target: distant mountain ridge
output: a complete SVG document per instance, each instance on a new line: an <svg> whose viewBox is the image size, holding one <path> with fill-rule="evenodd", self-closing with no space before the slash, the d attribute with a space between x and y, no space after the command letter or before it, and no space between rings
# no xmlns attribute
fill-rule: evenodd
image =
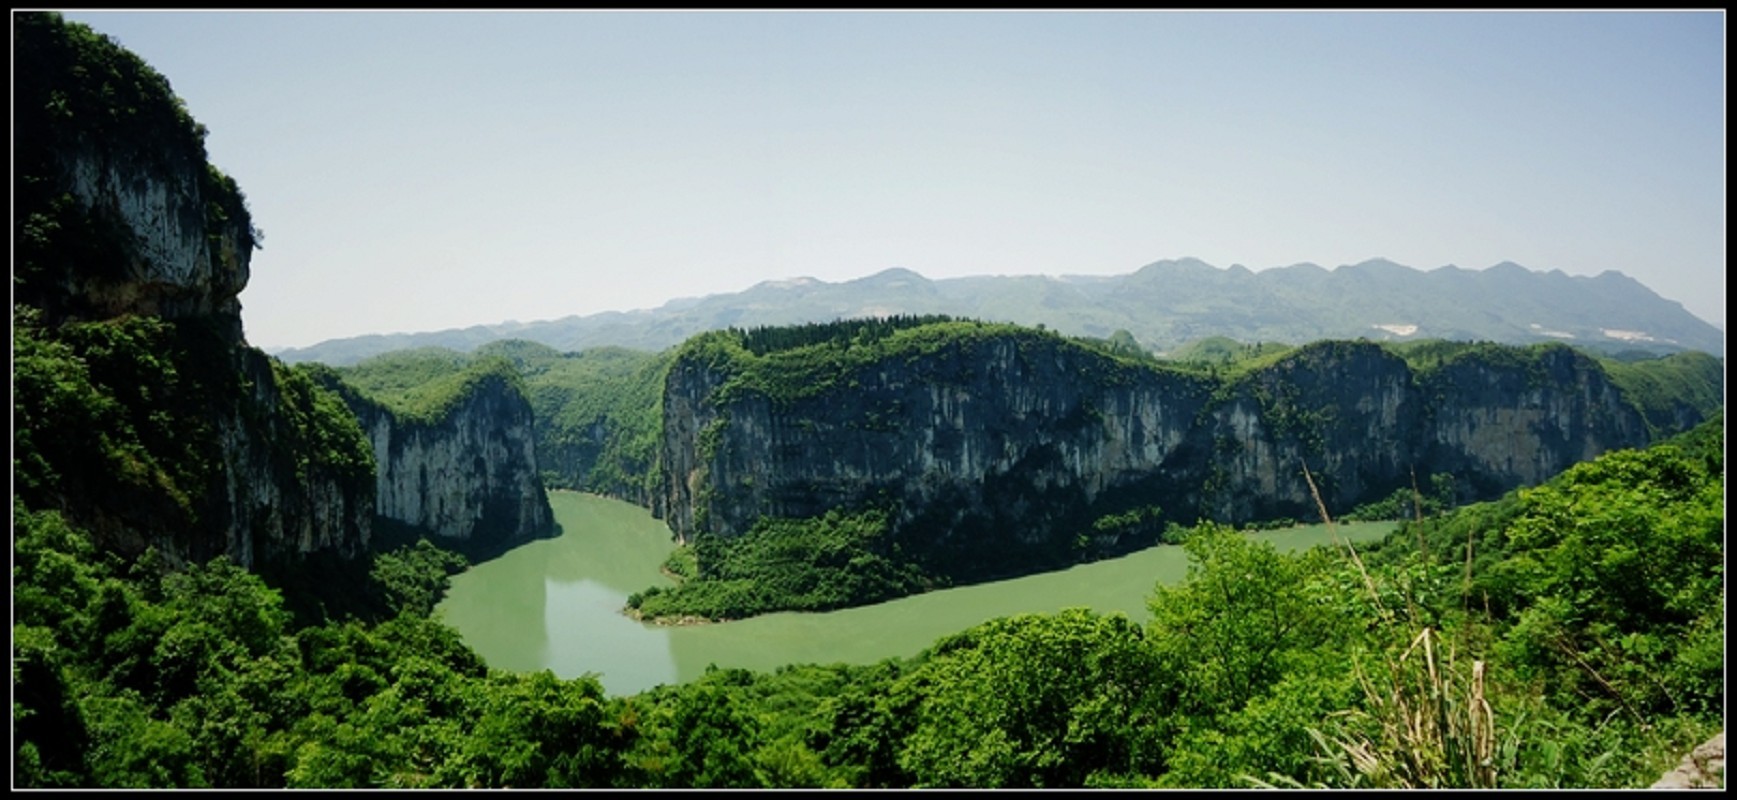
<svg viewBox="0 0 1737 800"><path fill-rule="evenodd" d="M1255 272L1239 265L1221 269L1195 258L1158 261L1121 276L980 276L932 280L908 269L892 268L854 280L832 283L808 277L764 281L740 292L673 300L658 308L415 333L382 334L338 339L275 353L285 362L316 361L342 366L391 350L429 346L465 351L502 339L525 339L568 352L606 345L658 352L706 330L830 321L851 317L940 314L1048 327L1069 335L1103 337L1125 329L1145 346L1163 352L1207 336L1298 344L1324 339L1404 340L1434 338L1525 344L1553 340L1610 351L1636 349L1660 352L1695 349L1723 357L1723 332L1616 270L1589 277L1536 271L1505 261L1482 271L1449 266L1423 271L1379 258L1329 270L1309 262Z"/></svg>

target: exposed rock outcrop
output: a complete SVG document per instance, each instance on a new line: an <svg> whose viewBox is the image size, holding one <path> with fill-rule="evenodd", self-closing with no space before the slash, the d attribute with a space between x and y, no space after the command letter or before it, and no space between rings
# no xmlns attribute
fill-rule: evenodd
<svg viewBox="0 0 1737 800"><path fill-rule="evenodd" d="M341 406L305 381L296 381L243 339L238 294L246 285L257 234L236 184L206 162L202 128L190 118L162 76L108 38L47 12L14 14L14 302L15 358L27 362L15 378L15 469L20 499L35 507L56 508L110 546L133 552L158 544L171 561L226 554L246 567L267 559L323 552L354 556L369 544L373 498L365 447L353 418L325 413Z"/></svg>
<svg viewBox="0 0 1737 800"><path fill-rule="evenodd" d="M212 522L224 525L223 513L231 514L226 527L240 535L232 534L227 553L241 565L253 565L258 555L276 558L326 552L348 559L361 555L371 544L373 491L368 479L373 465L357 441L355 424L341 415L336 399L251 347L240 351L243 394L233 414L217 417L223 476Z"/></svg>
<svg viewBox="0 0 1737 800"><path fill-rule="evenodd" d="M953 575L1031 570L1152 543L1156 525L1081 541L1080 531L1106 533L1105 516L1157 505L1167 520L1187 525L1202 517L1227 522L1318 517L1301 469L1310 469L1332 514L1338 514L1440 473L1452 476L1462 501L1486 499L1518 486L1533 484L1604 451L1648 443L1647 425L1592 359L1562 346L1481 351L1422 372L1372 342L1327 342L1298 349L1268 367L1225 380L1123 361L1040 331L1009 329L854 363L820 387L746 355L723 357L693 347L671 367L664 398L663 489L653 508L682 539L703 531L726 536L744 534L761 516L810 517L835 507L883 506L893 511L895 539L904 550Z"/></svg>
<svg viewBox="0 0 1737 800"><path fill-rule="evenodd" d="M1664 775L1649 788L1658 789L1724 789L1725 753L1724 732L1722 731L1706 742L1696 747L1690 754L1686 755L1677 767Z"/></svg>
<svg viewBox="0 0 1737 800"><path fill-rule="evenodd" d="M84 27L41 14L15 15L15 190L16 302L43 309L48 319L106 319L125 314L179 318L206 317L230 321L235 339L240 340L239 294L249 281L251 255L259 238L236 183L206 162L203 127L192 120L163 77L126 50Z"/></svg>
<svg viewBox="0 0 1737 800"><path fill-rule="evenodd" d="M369 546L373 514L373 462L360 428L338 399L254 349L235 347L222 331L198 321L137 317L44 329L26 313L14 330L15 494L30 508L55 509L114 549L132 554L157 545L171 561L203 561L222 554L245 566L320 552L351 558Z"/></svg>
<svg viewBox="0 0 1737 800"><path fill-rule="evenodd" d="M886 502L899 506L898 527L925 530L940 547L977 550L979 541L1003 549L1045 546L1063 521L1092 522L1087 515L1099 501L1143 483L1178 448L1210 397L1211 383L1201 378L1132 368L1064 346L1048 346L1051 337L1016 334L952 346L917 360L889 359L841 376L838 389L788 401L749 391L721 405L712 399L731 375L726 368L680 360L671 370L665 395L664 502L658 509L679 537L706 530L729 536L745 532L759 516L809 517L832 508Z"/></svg>
<svg viewBox="0 0 1737 800"><path fill-rule="evenodd" d="M1196 428L1172 475L1183 483L1199 486L1200 515L1233 523L1266 518L1317 516L1300 468L1308 466L1332 514L1341 513L1411 485L1413 471L1423 487L1434 474L1452 476L1463 500L1490 499L1519 486L1537 484L1570 466L1612 449L1645 445L1650 439L1644 421L1591 358L1560 345L1528 350L1497 348L1459 358L1426 372L1415 371L1399 357L1368 342L1327 342L1306 347L1228 388L1228 398L1212 408ZM1187 497L1182 508L1196 507Z"/></svg>
<svg viewBox="0 0 1737 800"><path fill-rule="evenodd" d="M532 408L519 387L503 372L482 372L464 383L438 413L423 417L403 414L341 382L334 373L325 372L320 382L337 392L356 415L371 443L376 462L376 512L383 518L428 532L449 545L470 551L491 552L551 533L555 526L535 457Z"/></svg>

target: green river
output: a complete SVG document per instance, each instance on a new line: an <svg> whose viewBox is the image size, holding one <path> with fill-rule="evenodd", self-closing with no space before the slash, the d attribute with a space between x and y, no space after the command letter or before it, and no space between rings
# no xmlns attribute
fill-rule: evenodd
<svg viewBox="0 0 1737 800"><path fill-rule="evenodd" d="M529 543L453 577L451 589L436 611L493 667L513 671L549 670L563 679L594 672L608 693L627 696L659 685L694 680L710 665L768 671L791 663L873 663L886 658L911 656L943 636L996 617L1084 606L1103 613L1120 612L1139 622L1147 619L1146 599L1157 582L1176 583L1185 576L1186 560L1182 547L1158 546L1118 558L1027 577L927 593L873 605L823 613L780 613L720 624L666 627L639 623L620 614L629 593L669 581L658 569L674 545L668 527L643 508L619 501L565 490L548 495L562 535ZM1289 548L1303 548L1330 540L1324 525L1250 535ZM1382 538L1393 523L1352 523L1338 526L1339 533L1359 542Z"/></svg>

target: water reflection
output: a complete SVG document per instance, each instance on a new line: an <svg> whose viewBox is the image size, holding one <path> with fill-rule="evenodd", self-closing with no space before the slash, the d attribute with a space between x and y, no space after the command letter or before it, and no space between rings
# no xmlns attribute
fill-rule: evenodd
<svg viewBox="0 0 1737 800"><path fill-rule="evenodd" d="M453 577L451 589L436 611L493 667L514 671L548 670L565 679L593 672L611 694L628 694L678 680L666 630L638 623L620 614L628 593L668 581L658 570L672 546L668 527L631 504L568 492L550 492L550 502L563 532L557 538L533 541Z"/></svg>
<svg viewBox="0 0 1737 800"><path fill-rule="evenodd" d="M674 545L668 528L644 509L623 502L569 492L552 492L549 499L564 533L558 538L529 543L454 577L451 591L437 610L492 667L515 671L550 670L563 679L593 673L611 695L633 694L663 684L694 680L710 665L768 671L791 663L867 663L915 654L939 638L996 617L1082 606L1102 613L1119 612L1142 624L1148 618L1147 600L1156 584L1180 582L1186 575L1186 556L1180 547L1160 546L1115 559L1018 579L933 592L874 605L823 613L781 613L721 624L673 627L644 625L620 614L628 594L668 580L658 569ZM1326 530L1317 528L1252 534L1289 550L1329 541ZM1392 525L1367 524L1340 527L1340 534L1357 542L1381 537Z"/></svg>
<svg viewBox="0 0 1737 800"><path fill-rule="evenodd" d="M608 694L624 695L637 693L658 685L679 682L667 630L641 624L620 614L626 594L591 579L565 583L551 580L547 584L548 610L544 625L549 645L544 664L559 677L568 678L594 672Z"/></svg>
<svg viewBox="0 0 1737 800"><path fill-rule="evenodd" d="M481 655L491 666L512 671L534 671L545 667L549 654L549 634L544 623L548 601L547 582L542 574L532 574L540 552L555 548L558 539L534 542L477 565L453 577L448 596L436 607L436 614L461 633L465 642Z"/></svg>

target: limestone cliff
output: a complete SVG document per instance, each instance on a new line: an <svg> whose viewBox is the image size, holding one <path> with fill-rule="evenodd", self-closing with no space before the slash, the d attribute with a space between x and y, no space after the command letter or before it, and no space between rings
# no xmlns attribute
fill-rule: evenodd
<svg viewBox="0 0 1737 800"><path fill-rule="evenodd" d="M311 366L300 367L323 385L337 392L356 416L370 442L377 463L375 487L376 509L379 517L432 534L445 544L472 552L493 552L552 532L555 526L535 457L532 408L509 365L486 362L447 376L448 383L418 405L390 404L345 382L334 369Z"/></svg>
<svg viewBox="0 0 1737 800"><path fill-rule="evenodd" d="M810 517L836 507L890 504L896 508L896 535L927 537L919 549L957 555L994 573L1005 556L1030 557L1019 550L1037 550L1064 559L1074 539L1060 540L1055 531L1088 529L1095 512L1127 500L1159 470L1209 400L1210 383L1198 377L1141 369L1070 346L1049 335L994 326L994 335L961 337L915 359L874 359L849 368L830 389L781 398L776 392L736 391L725 403L715 401L735 376L727 365L681 358L670 371L665 399L663 515L680 538L704 530L728 536L744 533L759 516ZM1110 551L1136 543L1113 540L1096 543Z"/></svg>
<svg viewBox="0 0 1737 800"><path fill-rule="evenodd" d="M253 348L237 348L216 322L137 317L45 327L27 307L14 316L14 475L16 496L30 508L58 510L110 547L132 554L156 544L171 561L202 561L223 554L248 567L320 552L348 559L369 546L373 504L372 459L355 420L337 399Z"/></svg>
<svg viewBox="0 0 1737 800"><path fill-rule="evenodd" d="M1306 465L1331 513L1342 513L1360 503L1378 499L1409 483L1413 468L1422 480L1436 471L1424 456L1426 404L1405 362L1370 343L1319 343L1222 385L1211 408L1196 422L1173 457L1174 469L1167 471L1168 507L1231 523L1274 518L1319 518L1302 471Z"/></svg>
<svg viewBox="0 0 1737 800"><path fill-rule="evenodd" d="M1638 410L1622 396L1595 361L1565 346L1481 347L1427 370L1415 370L1398 356L1368 342L1327 342L1307 347L1224 387L1221 401L1194 431L1171 477L1182 485L1199 487L1198 494L1184 494L1179 508L1198 508L1201 516L1234 522L1279 517L1319 517L1300 470L1307 465L1331 513L1338 514L1412 485L1413 476L1424 487L1432 475L1451 475L1464 501L1493 498L1514 487L1537 484L1572 465L1612 449L1641 446L1649 441L1648 430Z"/></svg>
<svg viewBox="0 0 1737 800"><path fill-rule="evenodd" d="M1268 365L1227 378L1132 362L1047 333L998 325L949 323L902 330L875 341L839 341L756 353L738 331L691 340L669 371L664 399L663 486L654 508L684 540L698 533L740 536L761 516L808 518L831 508L880 507L893 511L893 537L906 554L954 576L1032 570L1152 543L1157 525L1125 530L1099 523L1131 510L1160 508L1164 520L1187 525L1202 517L1233 523L1282 517L1318 518L1302 470L1309 468L1334 515L1439 474L1451 475L1465 502L1538 481L1607 450L1646 444L1649 428L1594 361L1563 346L1475 348L1425 369L1369 342L1328 342L1301 348Z"/></svg>
<svg viewBox="0 0 1737 800"><path fill-rule="evenodd" d="M227 554L242 565L321 552L351 557L367 548L371 529L371 467L356 424L331 397L286 373L243 340L238 301L258 239L239 189L206 161L203 127L193 121L160 74L107 38L46 12L14 14L14 241L15 477L18 499L30 507L55 508L111 546L130 551L160 544L171 561Z"/></svg>
<svg viewBox="0 0 1737 800"><path fill-rule="evenodd" d="M240 338L238 295L248 282L251 255L259 241L238 186L206 161L203 126L193 121L165 79L136 57L87 28L39 13L14 16L15 75L14 98L16 301L43 309L49 321L66 318L101 319L128 314L173 318L210 317L229 321Z"/></svg>
<svg viewBox="0 0 1737 800"><path fill-rule="evenodd" d="M1626 399L1600 366L1581 353L1560 346L1538 349L1530 359L1460 359L1432 372L1420 381L1420 393L1434 400L1425 423L1426 460L1438 470L1465 475L1479 497L1490 497L1517 486L1538 484L1572 465L1613 449L1643 446L1652 439L1639 409ZM1680 429L1659 432L1668 436L1703 421L1695 416Z"/></svg>
<svg viewBox="0 0 1737 800"><path fill-rule="evenodd" d="M522 378L534 414L537 463L547 486L604 494L648 507L653 493L663 379L671 354L642 353L613 347L566 353L525 340L505 340L477 347L471 358L506 358ZM379 356L356 365L358 369L385 359ZM430 349L421 352L450 352Z"/></svg>

